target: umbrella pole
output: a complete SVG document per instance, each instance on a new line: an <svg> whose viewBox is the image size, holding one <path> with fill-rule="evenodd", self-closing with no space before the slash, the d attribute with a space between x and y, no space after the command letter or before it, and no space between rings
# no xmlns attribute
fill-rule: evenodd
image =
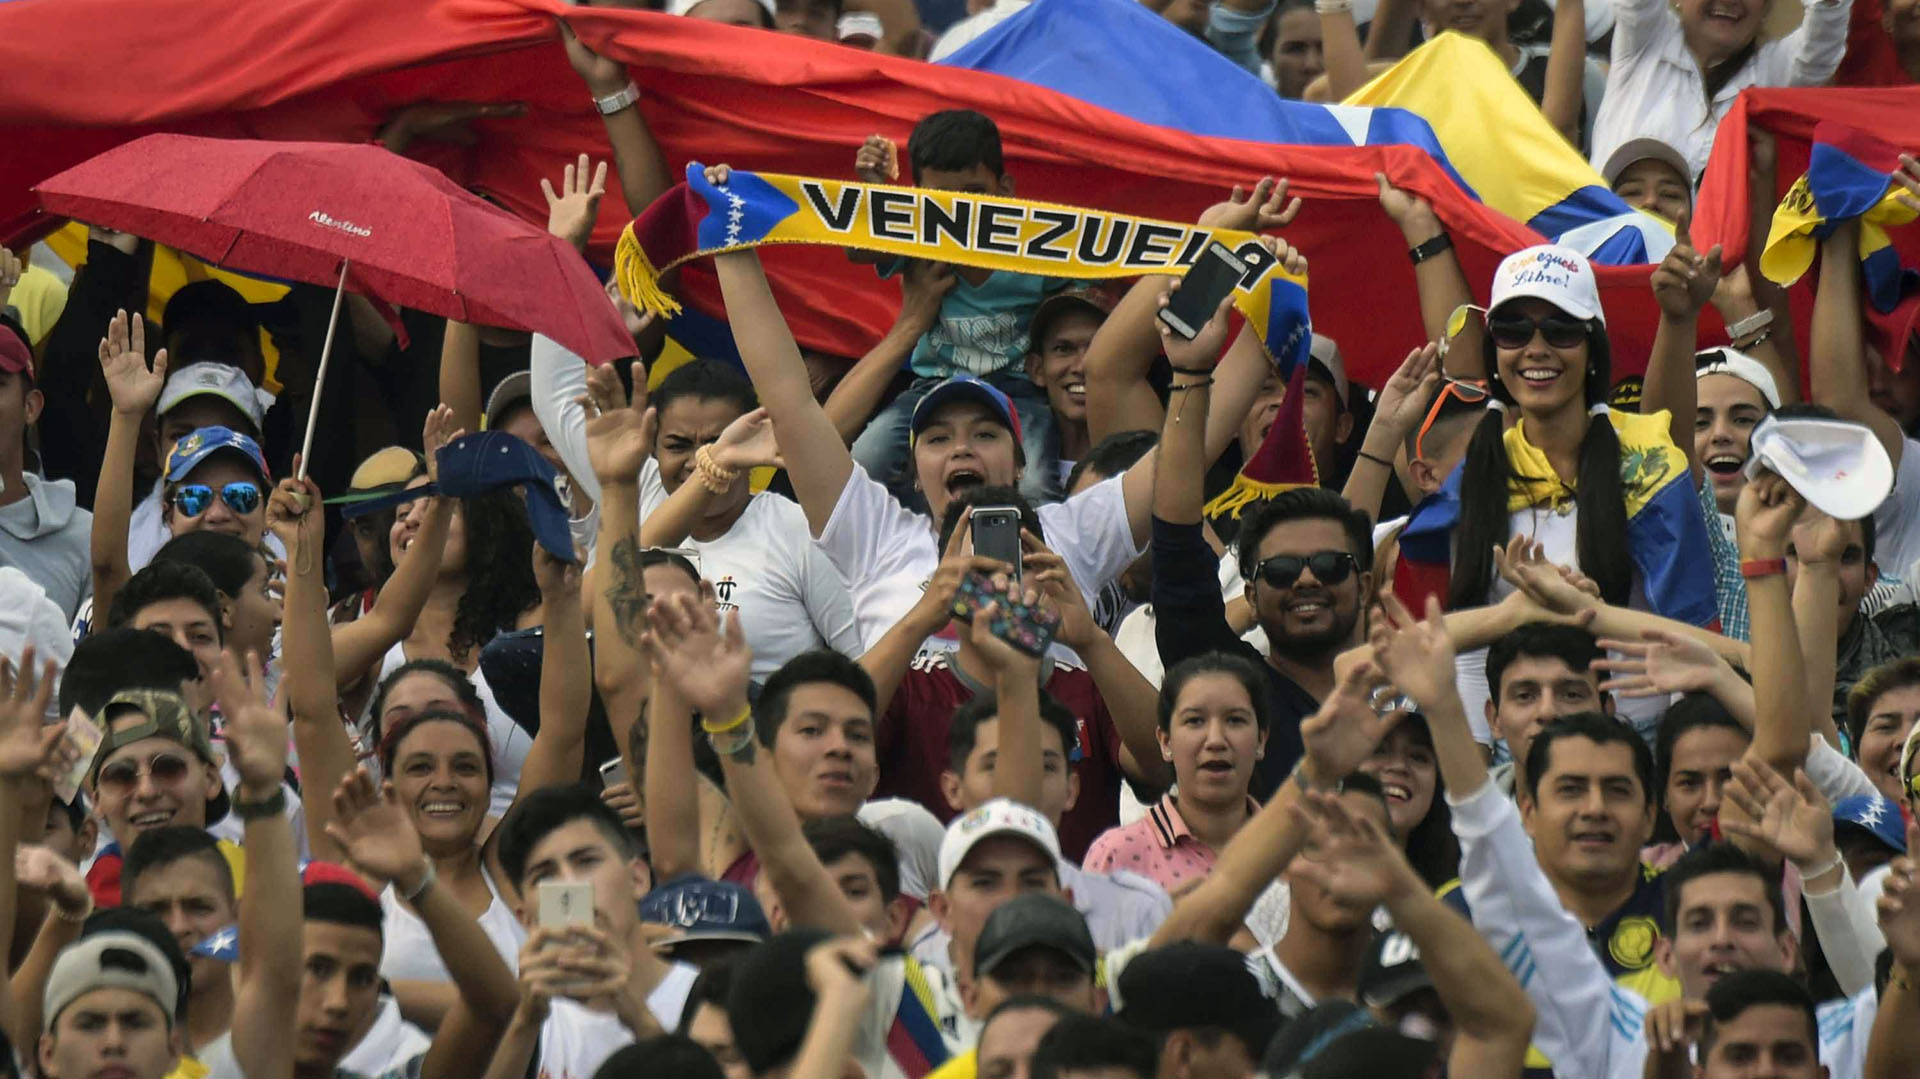
<svg viewBox="0 0 1920 1079"><path fill-rule="evenodd" d="M313 389L301 454L298 479L305 480L310 462L311 449L331 350L340 320L344 296L344 288L350 261L343 259L338 283Z"/></svg>

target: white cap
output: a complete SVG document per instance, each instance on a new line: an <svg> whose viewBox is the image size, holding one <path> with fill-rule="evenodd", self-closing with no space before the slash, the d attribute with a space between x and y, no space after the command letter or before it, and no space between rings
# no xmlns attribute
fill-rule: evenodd
<svg viewBox="0 0 1920 1079"><path fill-rule="evenodd" d="M1319 333L1312 333L1310 347L1310 359L1324 366L1333 379L1339 400L1339 405L1343 410L1346 406L1349 387L1342 354L1336 340Z"/></svg>
<svg viewBox="0 0 1920 1079"><path fill-rule="evenodd" d="M1857 520L1870 515L1892 491L1894 475L1889 454L1868 426L1848 421L1797 417L1784 419L1773 413L1762 420L1751 435L1752 455L1744 470L1750 480L1764 468L1777 473L1812 505L1836 520Z"/></svg>
<svg viewBox="0 0 1920 1079"><path fill-rule="evenodd" d="M667 10L669 14L681 16L690 15L704 0L669 0ZM764 8L770 21L775 17L775 0L757 0L760 6Z"/></svg>
<svg viewBox="0 0 1920 1079"><path fill-rule="evenodd" d="M1528 297L1542 299L1575 318L1597 320L1604 326L1605 319L1598 294L1596 278L1588 258L1573 249L1557 245L1537 245L1507 256L1497 269L1488 306L1490 313L1511 300Z"/></svg>
<svg viewBox="0 0 1920 1079"><path fill-rule="evenodd" d="M0 567L0 655L18 666L27 645L36 649L36 664L43 665L51 659L63 671L71 658L74 644L69 621L59 606L48 597L43 587L16 566Z"/></svg>
<svg viewBox="0 0 1920 1079"><path fill-rule="evenodd" d="M502 415L514 406L531 403L531 372L522 370L509 374L498 383L489 396L484 411L485 427L490 430L497 429Z"/></svg>
<svg viewBox="0 0 1920 1079"><path fill-rule="evenodd" d="M262 430L266 405L260 393L243 371L230 365L211 362L197 362L178 369L168 377L157 405L156 415L164 415L185 400L199 396L212 396L231 403L247 417L255 433Z"/></svg>
<svg viewBox="0 0 1920 1079"><path fill-rule="evenodd" d="M1627 167L1641 160L1654 159L1667 164L1676 170L1690 188L1694 181L1692 168L1683 154L1670 144L1656 138L1642 137L1625 141L1610 155L1601 171L1604 181L1611 187Z"/></svg>
<svg viewBox="0 0 1920 1079"><path fill-rule="evenodd" d="M945 889L972 849L983 840L1002 835L1011 835L1026 839L1048 855L1052 864L1059 864L1061 853L1055 829L1047 819L1035 809L1005 798L995 798L950 821L940 847L938 865L940 888Z"/></svg>
<svg viewBox="0 0 1920 1079"><path fill-rule="evenodd" d="M1778 409L1781 403L1776 381L1766 366L1750 356L1729 347L1704 349L1696 353L1696 379L1711 374L1726 374L1747 383L1760 392L1770 408Z"/></svg>

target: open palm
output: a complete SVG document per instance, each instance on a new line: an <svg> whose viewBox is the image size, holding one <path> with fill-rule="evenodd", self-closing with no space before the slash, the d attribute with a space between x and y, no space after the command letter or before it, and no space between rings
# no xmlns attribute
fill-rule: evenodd
<svg viewBox="0 0 1920 1079"><path fill-rule="evenodd" d="M767 466L784 467L785 463L780 451L773 424L765 408L757 408L736 418L723 431L712 447L713 462L723 468L738 471Z"/></svg>
<svg viewBox="0 0 1920 1079"><path fill-rule="evenodd" d="M130 318L123 309L116 314L98 348L98 355L114 411L129 416L142 416L155 405L164 387L167 371L167 353L163 348L154 358L150 369L146 359L144 322L140 315L135 314Z"/></svg>
<svg viewBox="0 0 1920 1079"><path fill-rule="evenodd" d="M649 614L648 640L654 649L661 672L701 714L717 719L731 718L727 713L744 700L752 656L741 631L737 611L729 612L723 631L717 613L708 605L687 594L673 594L655 602Z"/></svg>
<svg viewBox="0 0 1920 1079"><path fill-rule="evenodd" d="M17 668L9 661L0 658L0 778L17 779L35 775L52 782L72 759L74 751L63 739L66 723L46 725L44 721L56 681L57 668L51 661L43 667L36 666L36 650L28 645Z"/></svg>
<svg viewBox="0 0 1920 1079"><path fill-rule="evenodd" d="M1304 747L1319 781L1330 784L1351 773L1369 756L1403 713L1378 714L1370 704L1371 692L1386 681L1370 661L1354 665L1314 716L1304 720L1300 728Z"/></svg>
<svg viewBox="0 0 1920 1079"><path fill-rule="evenodd" d="M384 882L391 882L419 868L425 857L421 842L405 812L390 793L381 794L363 768L343 778L333 797L335 816L327 825L326 831L354 866L368 875Z"/></svg>
<svg viewBox="0 0 1920 1079"><path fill-rule="evenodd" d="M289 733L287 720L268 698L264 669L258 654L249 653L244 676L238 658L224 654L210 672L210 681L220 705L231 762L245 785L260 791L279 787L287 763Z"/></svg>
<svg viewBox="0 0 1920 1079"><path fill-rule="evenodd" d="M655 416L647 407L645 368L636 360L631 369L634 388L634 398L630 403L615 370L609 365L588 370L587 392L578 399L586 414L585 430L590 462L596 477L605 484L634 483L650 454Z"/></svg>

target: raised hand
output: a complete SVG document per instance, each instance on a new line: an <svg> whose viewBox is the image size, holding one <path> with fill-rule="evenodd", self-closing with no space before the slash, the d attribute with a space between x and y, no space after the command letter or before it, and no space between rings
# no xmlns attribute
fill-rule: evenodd
<svg viewBox="0 0 1920 1079"><path fill-rule="evenodd" d="M1651 276L1651 287L1664 315L1675 320L1694 319L1713 296L1720 280L1722 269L1722 248L1717 244L1703 255L1694 248L1689 232L1690 216L1684 213L1676 224L1676 243Z"/></svg>
<svg viewBox="0 0 1920 1079"><path fill-rule="evenodd" d="M1422 884L1395 843L1372 821L1349 813L1336 794L1315 792L1295 803L1292 810L1309 829L1308 844L1291 866L1291 871L1312 881L1344 905L1371 909Z"/></svg>
<svg viewBox="0 0 1920 1079"><path fill-rule="evenodd" d="M351 865L378 883L393 883L400 892L409 893L419 886L429 869L420 839L404 810L389 791L383 794L364 768L344 776L332 795L334 818L326 824L326 834L338 844Z"/></svg>
<svg viewBox="0 0 1920 1079"><path fill-rule="evenodd" d="M559 34L571 65L595 97L604 97L622 90L628 80L627 68L619 61L601 56L581 43L565 21L555 18Z"/></svg>
<svg viewBox="0 0 1920 1079"><path fill-rule="evenodd" d="M239 774L241 793L246 801L261 802L279 791L288 760L289 732L287 720L268 699L264 667L257 653L248 653L244 669L238 657L224 653L209 671L209 680L224 719L229 760Z"/></svg>
<svg viewBox="0 0 1920 1079"><path fill-rule="evenodd" d="M1833 518L1814 507L1808 506L1798 523L1805 528L1810 541L1807 545L1795 543L1795 555L1802 566L1826 564L1837 565L1844 555L1849 542L1849 535L1844 523Z"/></svg>
<svg viewBox="0 0 1920 1079"><path fill-rule="evenodd" d="M1439 221L1430 204L1423 198L1393 185L1383 173L1375 173L1378 190L1378 200L1390 219L1405 232L1417 227L1439 228Z"/></svg>
<svg viewBox="0 0 1920 1079"><path fill-rule="evenodd" d="M1691 1065L1692 1048L1703 1037L1709 1012L1705 1001L1672 1000L1648 1008L1645 1014L1645 1029L1647 1045L1651 1053L1666 1056L1682 1075Z"/></svg>
<svg viewBox="0 0 1920 1079"><path fill-rule="evenodd" d="M777 442L775 429L766 408L760 407L738 417L725 428L710 449L714 464L730 470L743 471L766 466L784 468L785 464Z"/></svg>
<svg viewBox="0 0 1920 1079"><path fill-rule="evenodd" d="M1425 620L1416 620L1397 597L1387 594L1368 638L1374 664L1401 693L1411 697L1430 713L1450 701L1457 703L1455 653L1437 597L1427 596Z"/></svg>
<svg viewBox="0 0 1920 1079"><path fill-rule="evenodd" d="M1222 299L1206 323L1190 341L1175 334L1165 321L1156 318L1155 323L1168 361L1176 370L1190 372L1210 371L1218 364L1230 321L1229 314L1233 300L1231 295ZM1159 299L1159 308L1167 307L1181 283L1177 281Z"/></svg>
<svg viewBox="0 0 1920 1079"><path fill-rule="evenodd" d="M1736 543L1743 557L1752 560L1784 557L1792 527L1805 507L1805 500L1785 479L1768 470L1763 470L1741 489L1736 505Z"/></svg>
<svg viewBox="0 0 1920 1079"><path fill-rule="evenodd" d="M1720 823L1724 832L1767 846L1803 869L1828 865L1837 857L1834 844L1834 827L1831 808L1803 770L1797 768L1791 784L1760 759L1750 756L1732 763L1733 780L1725 788L1725 798L1741 811L1736 814L1721 813Z"/></svg>
<svg viewBox="0 0 1920 1079"><path fill-rule="evenodd" d="M309 478L300 478L300 461L296 454L292 475L283 478L275 487L267 502L266 521L270 532L280 539L285 550L292 553L302 550L316 551L324 541L324 513L313 512L322 502L319 487Z"/></svg>
<svg viewBox="0 0 1920 1079"><path fill-rule="evenodd" d="M541 188L549 209L548 233L565 240L578 249L584 249L596 219L600 202L605 193L608 163L603 161L589 174L589 156L581 153L576 164L568 164L564 169L561 187L558 193L546 178L541 178Z"/></svg>
<svg viewBox="0 0 1920 1079"><path fill-rule="evenodd" d="M864 996L871 991L869 976L879 961L878 944L856 935L823 940L806 953L804 964L809 987L821 998L834 1000L844 1007L849 999Z"/></svg>
<svg viewBox="0 0 1920 1079"><path fill-rule="evenodd" d="M630 403L615 370L609 365L588 368L586 379L586 393L576 398L586 416L585 429L589 458L596 477L603 485L634 485L651 452L657 421L657 414L648 407L646 372L642 362L635 360L630 368L635 393Z"/></svg>
<svg viewBox="0 0 1920 1079"><path fill-rule="evenodd" d="M448 444L463 436L467 432L455 426L453 410L450 406L443 403L428 412L423 425L423 449L429 481L438 484L439 452Z"/></svg>
<svg viewBox="0 0 1920 1079"><path fill-rule="evenodd" d="M58 679L58 666L52 661L38 666L35 647L27 645L17 669L10 660L0 657L0 780L17 780L35 776L53 783L73 762L78 751L64 739L66 721L50 724L44 722ZM8 811L19 812L16 806Z"/></svg>
<svg viewBox="0 0 1920 1079"><path fill-rule="evenodd" d="M628 780L605 785L601 793L601 800L619 816L624 824L631 830L638 832L645 831L645 807L638 789Z"/></svg>
<svg viewBox="0 0 1920 1079"><path fill-rule="evenodd" d="M737 611L729 611L723 630L717 613L705 602L680 592L657 599L650 607L646 637L661 672L694 708L717 724L731 719L744 706L752 655L741 630Z"/></svg>
<svg viewBox="0 0 1920 1079"><path fill-rule="evenodd" d="M122 310L116 314L98 348L98 354L114 412L128 418L141 418L154 406L164 387L168 366L167 350L163 349L155 355L150 369L145 356L145 329L142 317L136 313L129 319L127 312Z"/></svg>
<svg viewBox="0 0 1920 1079"><path fill-rule="evenodd" d="M577 595L582 585L583 563L566 561L556 557L541 544L533 544L532 563L537 586L543 598L556 598L570 594Z"/></svg>
<svg viewBox="0 0 1920 1079"><path fill-rule="evenodd" d="M952 618L953 605L961 584L970 572L988 575L1008 568L992 558L962 553L969 534L972 508L967 507L949 537L942 559L929 579L920 599L907 617L915 619L931 633L946 625Z"/></svg>
<svg viewBox="0 0 1920 1079"><path fill-rule="evenodd" d="M72 915L87 911L92 904L91 895L83 876L73 863L45 845L34 844L19 846L15 852L15 878L19 887L45 893L59 907L63 914Z"/></svg>
<svg viewBox="0 0 1920 1079"><path fill-rule="evenodd" d="M0 310L5 308L11 293L23 276L24 268L20 258L7 248L0 246Z"/></svg>
<svg viewBox="0 0 1920 1079"><path fill-rule="evenodd" d="M1880 924L1884 937L1896 960L1910 973L1920 970L1920 892L1915 889L1916 866L1912 857L1902 857L1893 862L1877 904ZM1909 851L1920 850L1920 823L1910 821L1905 828Z"/></svg>
<svg viewBox="0 0 1920 1079"><path fill-rule="evenodd" d="M856 153L855 174L863 182L874 184L888 184L898 179L898 152L895 142L878 134L868 136Z"/></svg>
<svg viewBox="0 0 1920 1079"><path fill-rule="evenodd" d="M1298 216L1303 204L1299 197L1289 198L1289 181L1268 176L1261 179L1249 193L1236 184L1228 199L1209 207L1197 218L1197 224L1204 228L1257 232L1281 228L1289 224Z"/></svg>
<svg viewBox="0 0 1920 1079"><path fill-rule="evenodd" d="M1899 159L1900 167L1891 174L1891 179L1906 191L1896 198L1901 204L1916 212L1920 212L1920 160L1911 154L1902 154Z"/></svg>
<svg viewBox="0 0 1920 1079"><path fill-rule="evenodd" d="M950 263L935 260L915 259L909 260L901 276L902 308L896 322L902 326L916 328L923 334L938 321L940 307L946 296L955 286L958 279Z"/></svg>
<svg viewBox="0 0 1920 1079"><path fill-rule="evenodd" d="M1643 630L1640 641L1602 639L1597 642L1603 652L1617 654L1620 658L1604 654L1593 661L1594 669L1609 674L1599 689L1626 698L1644 698L1679 693L1711 690L1726 676L1733 673L1723 658L1705 643L1658 629Z"/></svg>
<svg viewBox="0 0 1920 1079"><path fill-rule="evenodd" d="M1326 788L1354 771L1373 752L1383 738L1406 713L1397 711L1380 714L1371 703L1373 692L1387 681L1370 660L1355 664L1313 715L1301 723L1301 730L1311 785Z"/></svg>
<svg viewBox="0 0 1920 1079"><path fill-rule="evenodd" d="M1078 652L1092 643L1095 635L1104 632L1096 621L1064 560L1030 532L1022 530L1022 539L1026 552L1023 557L1026 580L1038 589L1061 617L1055 639Z"/></svg>
<svg viewBox="0 0 1920 1079"><path fill-rule="evenodd" d="M998 675L1003 672L1011 679L1024 675L1038 683L1040 663L1039 658L1022 652L992 632L991 627L993 620L1005 614L998 602L989 602L982 605L975 615L968 629L971 641L989 667ZM1031 607L1040 603L1039 593L1029 585L1022 591L1009 591ZM1007 583L1005 574L996 574L994 578L997 585Z"/></svg>
<svg viewBox="0 0 1920 1079"><path fill-rule="evenodd" d="M1425 346L1412 350L1383 386L1375 407L1373 426L1393 435L1392 440L1396 445L1420 424L1442 379L1440 342L1429 342Z"/></svg>

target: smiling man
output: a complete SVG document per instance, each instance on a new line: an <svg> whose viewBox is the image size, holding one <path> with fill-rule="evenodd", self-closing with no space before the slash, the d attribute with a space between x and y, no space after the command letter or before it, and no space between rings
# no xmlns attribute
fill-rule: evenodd
<svg viewBox="0 0 1920 1079"><path fill-rule="evenodd" d="M178 694L153 690L128 690L113 697L98 713L105 736L88 777L88 794L113 843L88 872L88 883L96 902L104 906L120 903L121 853L143 833L175 825L203 829L225 817L231 804L209 741L205 722ZM237 849L221 851L237 871L241 858Z"/></svg>
<svg viewBox="0 0 1920 1079"><path fill-rule="evenodd" d="M1058 447L1059 480L1063 488L1074 466L1091 448L1087 411L1085 359L1089 346L1114 305L1109 295L1099 287L1073 286L1047 297L1035 311L1029 335L1030 348L1025 365L1028 376L1045 394L1053 415Z"/></svg>

